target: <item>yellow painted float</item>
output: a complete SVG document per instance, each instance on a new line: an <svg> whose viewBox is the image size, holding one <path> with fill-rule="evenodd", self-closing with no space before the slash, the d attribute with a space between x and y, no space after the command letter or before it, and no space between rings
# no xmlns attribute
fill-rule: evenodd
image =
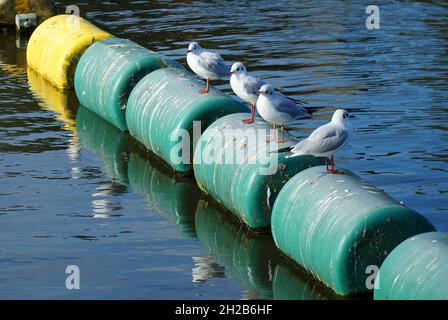
<svg viewBox="0 0 448 320"><path fill-rule="evenodd" d="M40 25L32 34L28 44L27 53L27 64L43 76L59 89L63 90L73 88L73 84L74 72L79 59L86 49L96 41L114 36L104 31L82 18L77 16L64 14L52 17Z"/></svg>

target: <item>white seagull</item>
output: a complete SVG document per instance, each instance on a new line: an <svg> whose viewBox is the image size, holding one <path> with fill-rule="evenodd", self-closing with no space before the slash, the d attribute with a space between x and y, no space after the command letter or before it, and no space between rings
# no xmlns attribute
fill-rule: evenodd
<svg viewBox="0 0 448 320"><path fill-rule="evenodd" d="M230 72L230 83L231 87L236 95L246 102L249 102L251 106L251 113L250 118L244 119L243 118L243 122L248 123L253 123L254 119L255 109L255 105L257 101L258 97L258 91L265 83L265 82L247 73L246 67L241 62L237 62L232 65Z"/></svg>
<svg viewBox="0 0 448 320"><path fill-rule="evenodd" d="M351 138L353 131L352 126L349 120L350 115L346 110L338 109L333 114L331 122L319 127L310 134L311 135L294 146L279 150L279 152L288 150L287 158L304 155L312 155L318 157L326 157L326 171L329 172L328 163L328 159L331 158L331 171L333 174L338 172L334 170L334 156L335 152L342 148Z"/></svg>
<svg viewBox="0 0 448 320"><path fill-rule="evenodd" d="M230 71L230 68L219 54L209 51L203 50L197 42L193 42L189 44L187 54L187 62L192 71L194 72L202 78L206 80L206 88L200 90L200 93L209 93L209 80L216 80L222 77L227 76Z"/></svg>
<svg viewBox="0 0 448 320"><path fill-rule="evenodd" d="M269 84L265 84L258 90L259 96L256 103L256 108L261 117L267 122L272 123L275 130L277 125L281 127L281 138L277 141L280 143L284 143L284 126L302 118L308 117L309 115L308 111L301 105L302 103L298 104L293 100L274 90L273 86ZM274 132L274 140L275 138L275 131Z"/></svg>

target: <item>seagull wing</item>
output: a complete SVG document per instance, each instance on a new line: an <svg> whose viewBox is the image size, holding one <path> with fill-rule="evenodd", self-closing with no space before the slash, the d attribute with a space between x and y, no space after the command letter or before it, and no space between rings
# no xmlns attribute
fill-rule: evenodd
<svg viewBox="0 0 448 320"><path fill-rule="evenodd" d="M209 51L204 51L200 54L200 58L198 62L201 67L207 70L210 70L217 74L221 76L225 76L229 71L230 73L230 66L226 64L224 60L219 54Z"/></svg>
<svg viewBox="0 0 448 320"><path fill-rule="evenodd" d="M304 105L308 105L308 102L304 101L291 98L287 96L284 96L288 99L294 102L295 104L303 106Z"/></svg>
<svg viewBox="0 0 448 320"><path fill-rule="evenodd" d="M257 94L258 90L265 84L265 82L253 76L249 76L246 76L244 80L243 85L245 91L251 94Z"/></svg>
<svg viewBox="0 0 448 320"><path fill-rule="evenodd" d="M320 127L313 132L307 139L307 152L317 154L324 154L330 152L334 152L343 146L347 141L349 137L348 131L341 128L336 127L331 122L325 125Z"/></svg>
<svg viewBox="0 0 448 320"><path fill-rule="evenodd" d="M302 106L298 105L292 100L280 94L278 94L277 101L279 102L275 104L275 105L278 111L282 113L288 114L292 119L297 119L302 118L308 116L308 113L306 109Z"/></svg>

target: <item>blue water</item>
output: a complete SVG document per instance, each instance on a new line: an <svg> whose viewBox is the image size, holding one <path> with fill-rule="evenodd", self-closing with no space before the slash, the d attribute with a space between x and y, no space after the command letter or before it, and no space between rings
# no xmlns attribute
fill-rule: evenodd
<svg viewBox="0 0 448 320"><path fill-rule="evenodd" d="M26 68L25 49L16 47L15 33L0 33L0 298L34 298L241 299L264 298L319 299L334 298L330 293L280 255L269 235L254 235L215 208L197 189L192 179L178 178L143 150L136 142L86 111L77 110L76 98L56 94ZM189 40L199 41L203 46L220 52L228 61L243 61L250 71L271 83L292 97L306 100L316 111L304 130L309 131L329 120L335 108L345 108L354 113L355 138L337 155L337 164L351 170L425 216L441 231L448 231L448 6L445 1L377 1L381 14L381 29L370 31L365 26L367 1L268 1L246 2L172 1L130 2L122 5L106 2L80 4L81 14L113 34L130 39L185 63L185 52ZM81 290L67 290L65 268L73 264L79 266L81 273ZM70 1L58 1L57 8L61 13ZM217 82L219 88L230 93L229 83Z"/></svg>

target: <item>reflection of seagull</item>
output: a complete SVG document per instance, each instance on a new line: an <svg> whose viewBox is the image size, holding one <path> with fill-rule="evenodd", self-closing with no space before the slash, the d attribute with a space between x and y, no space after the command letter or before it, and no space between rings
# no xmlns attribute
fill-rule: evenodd
<svg viewBox="0 0 448 320"><path fill-rule="evenodd" d="M250 118L244 119L243 118L243 122L247 123L251 123L254 121L255 107L256 102L258 98L258 91L265 83L261 80L255 77L248 74L246 68L241 62L237 62L232 65L230 72L231 76L230 80L230 84L235 94L242 99L242 100L251 104L251 114Z"/></svg>
<svg viewBox="0 0 448 320"><path fill-rule="evenodd" d="M280 93L275 91L271 85L265 83L259 90L260 97L259 95L256 105L257 110L262 118L273 125L275 130L277 125L281 127L281 138L277 141L280 143L284 143L284 126L297 120L309 116L307 111L301 104L299 104ZM274 138L275 136L275 131L274 132Z"/></svg>
<svg viewBox="0 0 448 320"><path fill-rule="evenodd" d="M334 154L348 142L352 135L352 127L349 121L349 113L345 110L339 109L334 112L331 122L330 122L318 128L311 133L309 137L301 141L294 146L279 150L279 152L284 151L285 149L289 151L286 157L293 157L303 155L312 155L318 157L326 157L326 171L329 172L328 163L328 158L331 157L332 173L337 173L334 169Z"/></svg>
<svg viewBox="0 0 448 320"><path fill-rule="evenodd" d="M192 270L192 274L193 282L204 282L208 280L213 278L224 277L225 275L225 268L222 266L214 262L212 255L207 254L205 257L192 257L195 266Z"/></svg>
<svg viewBox="0 0 448 320"><path fill-rule="evenodd" d="M197 42L193 42L189 44L187 55L187 62L192 71L194 72L202 78L206 80L206 88L200 90L200 93L205 93L209 92L209 80L216 80L227 75L230 71L230 68L219 54L209 51L203 50Z"/></svg>

